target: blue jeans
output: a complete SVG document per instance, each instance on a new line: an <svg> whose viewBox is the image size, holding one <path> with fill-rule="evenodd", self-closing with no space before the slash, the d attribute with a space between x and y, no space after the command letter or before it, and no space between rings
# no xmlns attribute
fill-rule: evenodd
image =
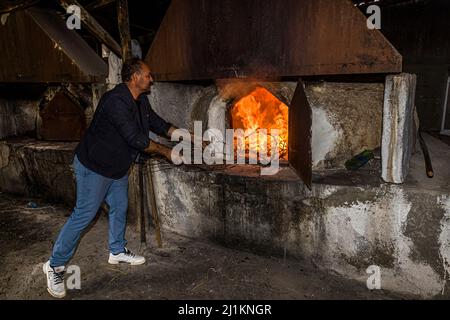
<svg viewBox="0 0 450 320"><path fill-rule="evenodd" d="M74 253L81 234L94 218L99 208L105 199L110 208L109 213L109 249L111 253L116 254L123 252L127 241L124 239L126 224L126 219L128 203L128 175L116 180L105 177L90 170L81 164L76 155L73 162L76 179L76 190L77 194L76 205L71 215L61 230L54 246L50 260L50 265L54 267L63 266L70 260Z"/></svg>

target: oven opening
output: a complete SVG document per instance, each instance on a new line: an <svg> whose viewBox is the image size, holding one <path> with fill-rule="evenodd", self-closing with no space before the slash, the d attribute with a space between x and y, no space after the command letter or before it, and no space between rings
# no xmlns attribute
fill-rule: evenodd
<svg viewBox="0 0 450 320"><path fill-rule="evenodd" d="M278 146L279 160L288 160L288 106L282 102L266 89L262 87L257 87L253 91L246 95L237 99L230 109L231 127L235 130L234 145L235 154L241 150L245 150L245 158L250 159L257 157L256 161L262 156L267 156L271 158L274 144Z"/></svg>

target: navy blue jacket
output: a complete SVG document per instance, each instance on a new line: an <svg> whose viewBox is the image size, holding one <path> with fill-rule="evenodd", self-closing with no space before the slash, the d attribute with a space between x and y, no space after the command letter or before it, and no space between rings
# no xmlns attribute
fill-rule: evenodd
<svg viewBox="0 0 450 320"><path fill-rule="evenodd" d="M77 147L75 152L80 162L89 169L103 176L114 179L120 179L126 174L137 155L149 145L149 129L160 136L167 136L171 125L158 116L152 109L146 95L141 95L136 102L126 84L122 83L104 94L101 98L90 125Z"/></svg>

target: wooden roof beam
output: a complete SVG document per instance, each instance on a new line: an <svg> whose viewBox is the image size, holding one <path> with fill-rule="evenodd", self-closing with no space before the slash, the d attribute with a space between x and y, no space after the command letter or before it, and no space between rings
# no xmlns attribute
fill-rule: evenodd
<svg viewBox="0 0 450 320"><path fill-rule="evenodd" d="M79 7L81 11L81 20L89 31L101 42L105 44L110 50L120 57L122 56L121 47L115 40L96 20L78 1L74 0L59 0L60 5L65 9L72 5L75 5Z"/></svg>

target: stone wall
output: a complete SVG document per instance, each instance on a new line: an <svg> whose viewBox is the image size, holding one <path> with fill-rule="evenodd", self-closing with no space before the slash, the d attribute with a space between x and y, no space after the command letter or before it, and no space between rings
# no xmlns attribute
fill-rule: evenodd
<svg viewBox="0 0 450 320"><path fill-rule="evenodd" d="M149 98L150 102L154 110L163 118L178 127L193 130L193 121L200 120L207 124L206 111L203 106L207 107L213 98L217 95L217 91L214 86L187 85L171 83L156 83L152 86Z"/></svg>
<svg viewBox="0 0 450 320"><path fill-rule="evenodd" d="M36 125L36 121L39 105L39 100L2 99L1 99L0 100L0 139L3 139L7 137L28 135L35 136Z"/></svg>
<svg viewBox="0 0 450 320"><path fill-rule="evenodd" d="M49 200L60 202L73 206L75 198L75 183L71 166L73 159L73 153L76 143L50 143L40 142L33 140L23 140L14 142L0 141L0 191L14 194L34 196L41 196Z"/></svg>
<svg viewBox="0 0 450 320"><path fill-rule="evenodd" d="M324 82L322 83L307 83L305 91L313 113L312 136L312 146L313 168L324 168L343 167L345 161L366 149L374 149L381 146L382 116L384 85L375 83L336 83Z"/></svg>
<svg viewBox="0 0 450 320"><path fill-rule="evenodd" d="M154 167L155 188L160 219L163 229L190 237L210 240L241 250L248 250L265 255L309 260L321 268L366 283L369 276L366 271L371 265L379 268L381 276L381 288L420 296L428 298L442 296L449 297L447 274L450 270L450 190L437 187L433 190L423 189L413 184L399 186L382 183L351 183L357 179L348 173L342 175L341 181L335 180L335 184L313 182L312 190L308 191L300 181L294 179L276 178L267 179L255 177L192 170L176 167L169 169L163 164Z"/></svg>

